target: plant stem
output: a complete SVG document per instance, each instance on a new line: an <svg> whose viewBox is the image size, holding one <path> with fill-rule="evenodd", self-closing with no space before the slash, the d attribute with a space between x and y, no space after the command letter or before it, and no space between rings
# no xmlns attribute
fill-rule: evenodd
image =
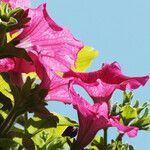
<svg viewBox="0 0 150 150"><path fill-rule="evenodd" d="M16 110L13 108L10 112L6 119L5 119L0 127L0 137L3 137L9 130L13 124L16 118Z"/></svg>
<svg viewBox="0 0 150 150"><path fill-rule="evenodd" d="M124 135L125 134L119 134L117 138L116 137L116 141L122 141L122 139Z"/></svg>
<svg viewBox="0 0 150 150"><path fill-rule="evenodd" d="M103 129L104 133L104 146L106 150L107 148L107 134L108 128L104 128L106 129Z"/></svg>
<svg viewBox="0 0 150 150"><path fill-rule="evenodd" d="M0 47L4 45L7 39L6 38L6 29L2 29L4 30L1 30L0 37Z"/></svg>
<svg viewBox="0 0 150 150"><path fill-rule="evenodd" d="M28 120L28 112L25 112L24 114L24 118L25 124ZM24 127L24 132L27 133L27 130L25 126Z"/></svg>

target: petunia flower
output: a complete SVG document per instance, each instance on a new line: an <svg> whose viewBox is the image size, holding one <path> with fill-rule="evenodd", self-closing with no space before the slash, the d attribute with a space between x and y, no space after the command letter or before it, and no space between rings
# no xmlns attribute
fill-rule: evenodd
<svg viewBox="0 0 150 150"><path fill-rule="evenodd" d="M134 137L137 135L138 129L137 127L130 126L126 126L120 123L119 120L119 116L110 116L109 113L109 108L110 110L108 103L103 101L99 103L96 103L92 105L88 103L88 102L78 95L76 95L73 91L73 107L77 110L78 114L79 122L79 130L77 138L77 141L78 149L82 150L82 149L92 141L96 134L100 129L104 129L108 127L117 127L120 133L128 133L126 134L130 137Z"/></svg>
<svg viewBox="0 0 150 150"><path fill-rule="evenodd" d="M136 89L140 86L144 86L147 81L148 81L149 77L150 76L136 77L131 77L127 76L122 73L121 68L119 64L120 63L114 62L111 64L104 64L100 70L94 72L84 73L76 73L72 71L66 72L64 75L64 77L68 77L72 76L73 77L80 78L83 82L87 83L91 83L97 81L95 80L99 79L103 82L111 85L115 85L118 89L123 90L123 91L127 89L131 90Z"/></svg>
<svg viewBox="0 0 150 150"><path fill-rule="evenodd" d="M47 11L46 10L46 4L44 4L35 9L29 9L28 16L31 19L26 28L23 29L23 31L13 42L17 41L19 44L16 45L16 47L25 48L27 52L30 52L37 56L40 62L47 68L51 69L55 71L62 71L62 72L70 70L71 66L74 65L78 53L83 46L83 45L80 41L76 40L67 28L58 26L48 15Z"/></svg>
<svg viewBox="0 0 150 150"><path fill-rule="evenodd" d="M13 44L17 47L24 48L28 53L32 60L32 62L28 62L22 59L15 58L9 59L7 61L14 65L13 66L13 67L1 71L6 72L10 71L17 73L27 73L35 71L37 71L36 67L38 67L34 64L38 61L42 66L48 70L61 71L68 71L73 64L74 66L74 64L77 54L83 46L83 45L80 41L76 40L67 28L61 27L56 24L48 15L46 9L46 4L44 4L35 9L29 9L28 13L28 17L32 18L31 19L25 28L18 31L19 33L18 37L14 38L11 42ZM0 65L3 65L2 61L6 61L6 60L2 60ZM11 1L6 1L10 3L13 1L9 0ZM18 0L16 3L22 2Z"/></svg>
<svg viewBox="0 0 150 150"><path fill-rule="evenodd" d="M119 116L111 116L109 115L110 109L110 99L115 89L119 89L123 90L128 89L132 90L137 88L141 85L145 85L149 78L149 76L139 77L128 77L122 74L119 64L115 62L111 64L112 65L106 64L104 65L101 70L93 72L87 73L76 73L72 71L69 72L64 74L64 77L74 77L74 80L72 84L71 92L73 96L73 102L72 102L75 109L77 110L79 118L79 131L78 135L77 140L79 147L79 149L81 149L88 144L89 144L96 134L98 130L103 129L107 127L117 127L118 131L121 133L126 133L130 137L134 137L136 136L139 129L136 127L130 126L126 126L120 123L120 119ZM76 93L73 88L74 83L81 86L85 89L92 99L93 99L94 103L93 105L89 104L88 102L78 95Z"/></svg>
<svg viewBox="0 0 150 150"><path fill-rule="evenodd" d="M33 53L39 60L44 66L46 68L51 69L55 71L68 71L74 64L78 53L83 46L83 45L80 41L76 40L67 28L63 27L61 27L54 22L49 16L46 10L46 4L44 4L35 9L28 9L28 18L32 19L27 23L25 28L17 32L21 33L14 39L10 42L13 44L17 47L24 48L29 53ZM22 1L13 1L9 0L11 1L6 1L9 3L14 2L18 3Z"/></svg>

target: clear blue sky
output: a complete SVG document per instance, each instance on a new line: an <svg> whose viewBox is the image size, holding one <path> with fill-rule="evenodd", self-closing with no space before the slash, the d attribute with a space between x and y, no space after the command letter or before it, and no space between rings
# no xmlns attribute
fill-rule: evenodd
<svg viewBox="0 0 150 150"><path fill-rule="evenodd" d="M33 0L33 7L35 7L42 3L46 2L49 14L58 24L68 27L75 36L79 39L85 43L85 45L91 46L100 51L100 56L96 59L89 70L94 70L99 68L103 62L110 62L117 61L121 64L123 72L127 75L150 75L150 0L85 0ZM148 150L150 146L150 133L140 132L137 138L133 139L125 138L125 141L137 146L136 147L137 150ZM76 113L71 106L64 106L63 104L54 102L49 102L49 109L60 113L64 115L68 116L73 119L77 119ZM139 99L142 102L146 101L150 101L150 81L146 86L135 91L135 99ZM116 92L113 97L113 101L120 99L121 92ZM114 132L112 132L111 137L113 137Z"/></svg>

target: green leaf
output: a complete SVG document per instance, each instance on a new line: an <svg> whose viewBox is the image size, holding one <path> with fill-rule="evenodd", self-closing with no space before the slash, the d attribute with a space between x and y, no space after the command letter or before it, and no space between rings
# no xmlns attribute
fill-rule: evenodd
<svg viewBox="0 0 150 150"><path fill-rule="evenodd" d="M118 103L114 103L116 104L113 104L111 111L111 115L113 116L118 114L117 110L118 106L119 108Z"/></svg>
<svg viewBox="0 0 150 150"><path fill-rule="evenodd" d="M25 127L27 129L28 133L29 134L30 134L34 142L38 148L36 149L41 150L45 148L43 147L45 147L56 138L62 137L62 134L68 126L77 126L77 123L74 121L73 121L66 117L64 117L56 113L51 113L49 118L45 118L33 117L28 120Z"/></svg>
<svg viewBox="0 0 150 150"><path fill-rule="evenodd" d="M138 115L136 109L132 107L127 104L126 105L122 107L120 111L121 111L121 116L123 120L126 125L133 119L137 118Z"/></svg>
<svg viewBox="0 0 150 150"><path fill-rule="evenodd" d="M150 117L142 117L132 123L132 125L133 125L140 128L140 129L144 129L146 126L150 125ZM147 129L146 128L146 130L147 130Z"/></svg>
<svg viewBox="0 0 150 150"><path fill-rule="evenodd" d="M104 143L104 141L103 137L97 136L95 136L95 137L91 143L90 145L89 143L89 149L92 150L104 150L105 148Z"/></svg>
<svg viewBox="0 0 150 150"><path fill-rule="evenodd" d="M129 103L130 105L132 98L133 100L133 93L131 92L126 92L125 90L123 97L123 106L127 103Z"/></svg>
<svg viewBox="0 0 150 150"><path fill-rule="evenodd" d="M12 102L9 98L2 94L4 93L0 92L0 103L4 106L1 108L0 109L5 110L11 110L13 106L12 103Z"/></svg>
<svg viewBox="0 0 150 150"><path fill-rule="evenodd" d="M13 97L11 93L11 90L9 84L5 81L1 75L0 76L0 92L7 97L13 101Z"/></svg>
<svg viewBox="0 0 150 150"><path fill-rule="evenodd" d="M4 108L3 107L3 104L1 102L0 104L0 109Z"/></svg>
<svg viewBox="0 0 150 150"><path fill-rule="evenodd" d="M20 48L18 48L12 45L12 44L9 44L5 45L1 47L0 48L0 58L12 57L23 58L28 61L32 61L28 54L25 50L26 49Z"/></svg>
<svg viewBox="0 0 150 150"><path fill-rule="evenodd" d="M62 115L52 112L54 113L49 113L49 117L45 118L33 117L28 120L25 126L26 126L26 128L29 134L35 134L45 129L51 128L55 128L59 126L63 128L63 126L64 128L65 126L64 131L66 127L69 126L77 126L77 123L74 121L66 117L63 117Z"/></svg>
<svg viewBox="0 0 150 150"><path fill-rule="evenodd" d="M65 138L60 137L56 138L47 145L46 149L51 150L64 150L62 149L66 150L64 149L64 145L66 142L66 138Z"/></svg>
<svg viewBox="0 0 150 150"><path fill-rule="evenodd" d="M0 141L0 149L3 150L25 150L25 148L24 147L20 145L16 142L12 140L4 138L1 138Z"/></svg>
<svg viewBox="0 0 150 150"><path fill-rule="evenodd" d="M7 115L8 115L6 111L0 110L0 124L6 119Z"/></svg>
<svg viewBox="0 0 150 150"><path fill-rule="evenodd" d="M112 141L112 143L108 145L107 150L135 150L133 146L128 144L124 144L120 141Z"/></svg>
<svg viewBox="0 0 150 150"><path fill-rule="evenodd" d="M17 123L22 126L26 125L25 124L25 122L24 115L20 115L16 120L16 124Z"/></svg>
<svg viewBox="0 0 150 150"><path fill-rule="evenodd" d="M10 16L9 21L7 24L8 27L10 27L17 24L18 23L16 19L12 17L11 18Z"/></svg>
<svg viewBox="0 0 150 150"><path fill-rule="evenodd" d="M65 117L57 113L53 112L52 113L52 114L58 117L59 121L57 124L57 126L74 126L78 127L78 125L76 121L74 121L67 117Z"/></svg>
<svg viewBox="0 0 150 150"><path fill-rule="evenodd" d="M146 108L146 109L149 109L147 107L148 106L148 103L146 102L142 105L142 107L140 107L139 106L137 107L137 113L140 114ZM148 114L149 112L147 112ZM148 110L147 110L148 111Z"/></svg>
<svg viewBox="0 0 150 150"><path fill-rule="evenodd" d="M29 134L36 134L41 131L48 128L55 128L57 125L56 119L57 120L56 116L49 115L51 116L47 118L45 118L33 117L29 119L26 123L25 127L27 130Z"/></svg>
<svg viewBox="0 0 150 150"><path fill-rule="evenodd" d="M78 54L77 59L75 65L76 63L76 67L74 68L75 67L71 68L74 70L72 71L78 72L82 72L86 71L89 66L90 66L92 62L98 55L98 51L95 50L91 47L86 46L85 48L84 46L83 50L82 48Z"/></svg>

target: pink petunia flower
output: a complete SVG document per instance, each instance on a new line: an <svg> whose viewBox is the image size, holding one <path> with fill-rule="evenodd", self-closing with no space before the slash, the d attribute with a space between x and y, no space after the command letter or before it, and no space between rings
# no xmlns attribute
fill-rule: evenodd
<svg viewBox="0 0 150 150"><path fill-rule="evenodd" d="M7 70L1 69L0 71L6 72L11 71L9 72L22 73L27 73L31 72L36 71L40 74L37 75L41 76L42 69L40 68L44 67L47 70L62 71L66 71L70 70L71 66L74 65L75 59L76 61L77 54L83 46L83 45L80 41L76 40L67 28L61 27L56 24L48 15L47 11L46 10L46 4L44 4L35 9L29 9L28 13L28 17L32 18L31 19L25 28L20 30L19 32L19 36L11 41L11 43L18 47L26 49L32 60L32 62L28 62L22 59L17 58L7 59L8 63L13 65L13 66L6 69ZM20 4L18 3L22 1L13 1L9 0L11 1L6 1L9 3L14 2L14 4ZM39 62L39 64L43 67L38 67L38 72L37 69L37 62ZM0 65L3 66L3 62L2 61L7 61L3 59L0 63L2 63ZM5 68L6 66L2 67Z"/></svg>
<svg viewBox="0 0 150 150"><path fill-rule="evenodd" d="M74 65L77 55L80 50L83 46L83 43L75 39L68 29L64 27L61 27L54 22L49 16L46 10L46 4L44 4L35 9L28 9L28 18L32 19L27 23L25 28L18 31L20 33L18 37L11 41L16 47L24 48L29 53L33 53L39 60L44 66L46 68L51 69L55 71L66 71L70 70L71 66ZM24 1L14 0L6 1L9 3L18 4L22 2L22 5L24 5ZM30 57L33 59L35 58Z"/></svg>
<svg viewBox="0 0 150 150"><path fill-rule="evenodd" d="M95 80L99 79L103 82L111 85L115 85L116 87L117 88L124 91L124 90L128 89L131 90L136 89L140 86L142 85L143 86L145 85L149 78L149 76L137 77L132 77L126 76L122 73L120 65L116 62L111 63L113 64L104 64L100 70L94 72L84 73L76 73L72 71L66 72L64 75L64 77L68 77L72 76L73 77L80 78L83 82L87 83L91 83L97 81Z"/></svg>
<svg viewBox="0 0 150 150"><path fill-rule="evenodd" d="M76 40L67 28L61 27L56 24L48 15L47 11L46 10L46 4L44 4L35 9L29 9L28 16L31 19L26 28L25 27L23 31L15 40L20 42L16 46L21 48L25 48L27 52L30 52L37 56L39 60L44 66L46 68L51 69L55 71L62 71L62 72L70 70L71 66L74 65L77 55L80 50L83 46L83 45L80 41Z"/></svg>
<svg viewBox="0 0 150 150"><path fill-rule="evenodd" d="M108 127L117 127L120 133L128 133L126 134L130 137L134 137L137 135L138 129L137 127L130 126L126 126L120 123L119 120L119 116L110 116L109 113L109 107L108 103L103 101L99 103L96 103L92 105L88 103L88 102L78 95L76 95L73 91L73 107L77 110L78 114L79 122L79 130L77 138L78 149L82 149L92 141L96 134L100 129L104 129Z"/></svg>
<svg viewBox="0 0 150 150"><path fill-rule="evenodd" d="M141 85L145 85L149 78L149 76L139 77L130 77L123 75L120 68L118 63L115 62L111 64L105 64L102 68L102 69L94 72L86 73L76 73L72 71L68 72L64 74L64 77L74 77L74 80L72 84L71 91L73 98L73 105L76 110L77 110L79 118L79 131L77 139L78 144L80 149L81 149L88 144L89 144L96 134L98 130L103 129L107 127L117 127L118 131L121 133L126 133L130 137L135 137L137 134L139 129L136 127L130 126L126 126L120 123L120 119L119 116L111 116L109 115L110 109L110 99L115 89L125 90L128 89L132 90L137 88ZM81 86L85 89L92 99L93 99L94 103L95 104L91 105L85 100L78 95L76 93L73 88L74 83Z"/></svg>

